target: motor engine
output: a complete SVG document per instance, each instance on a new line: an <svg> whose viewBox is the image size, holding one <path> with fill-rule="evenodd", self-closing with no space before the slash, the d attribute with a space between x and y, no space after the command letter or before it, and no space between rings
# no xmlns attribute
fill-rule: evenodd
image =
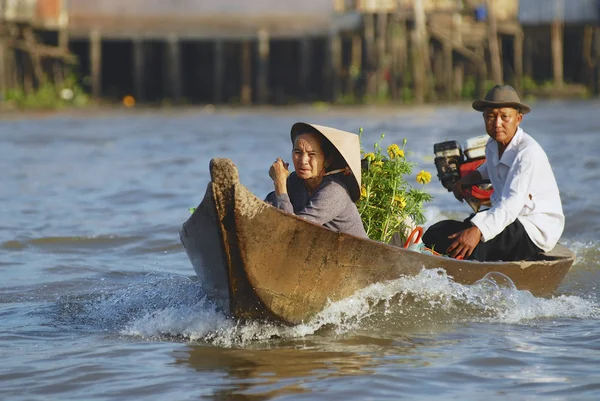
<svg viewBox="0 0 600 401"><path fill-rule="evenodd" d="M480 136L468 139L465 143L464 150L458 142L454 140L434 144L435 164L438 173L438 177L442 184L449 192L452 191L452 187L458 180L472 172L485 162L485 146L488 139L487 135ZM469 187L462 188L463 197L476 213L483 206L490 206L490 197L493 191L492 187L488 179Z"/></svg>

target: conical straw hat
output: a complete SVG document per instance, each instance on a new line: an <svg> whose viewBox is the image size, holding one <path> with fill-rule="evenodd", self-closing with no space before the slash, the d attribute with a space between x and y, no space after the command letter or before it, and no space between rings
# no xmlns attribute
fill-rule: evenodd
<svg viewBox="0 0 600 401"><path fill-rule="evenodd" d="M358 135L348 132L320 125L298 122L293 125L291 131L291 139L293 143L295 138L299 134L316 131L321 134L330 141L343 158L352 173L349 178L348 182L352 187L348 188L352 199L355 203L360 197L361 177L360 143Z"/></svg>

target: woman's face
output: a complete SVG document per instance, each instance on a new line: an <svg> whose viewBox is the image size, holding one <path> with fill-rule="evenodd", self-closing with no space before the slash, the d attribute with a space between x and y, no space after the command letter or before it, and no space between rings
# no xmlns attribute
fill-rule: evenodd
<svg viewBox="0 0 600 401"><path fill-rule="evenodd" d="M292 153L292 158L295 171L299 178L304 180L316 178L323 174L325 169L325 157L321 145L321 139L318 134L312 133L304 133L296 136Z"/></svg>

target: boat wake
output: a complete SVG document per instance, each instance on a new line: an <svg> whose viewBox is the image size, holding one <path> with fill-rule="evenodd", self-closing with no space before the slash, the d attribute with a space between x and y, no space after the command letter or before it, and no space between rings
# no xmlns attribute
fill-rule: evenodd
<svg viewBox="0 0 600 401"><path fill-rule="evenodd" d="M433 325L479 322L514 324L534 324L538 320L563 318L592 319L600 318L600 308L597 300L573 295L560 295L550 298L536 298L528 292L517 290L509 278L499 273L490 273L474 285L466 286L455 283L443 270L424 270L415 277L408 277L372 285L343 300L328 305L310 321L294 326L286 326L262 322L241 322L231 318L206 297L200 282L184 276L154 273L142 277L137 282L120 289L112 289L84 297L60 299L55 306L55 324L104 334L139 338L156 341L181 341L205 343L225 347L241 347L258 342L280 339L291 339L317 335L338 335L360 330L416 330Z"/></svg>

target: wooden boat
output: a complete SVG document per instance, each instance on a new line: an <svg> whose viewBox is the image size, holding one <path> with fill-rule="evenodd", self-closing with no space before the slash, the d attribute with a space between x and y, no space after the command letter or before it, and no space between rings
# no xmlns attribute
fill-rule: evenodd
<svg viewBox="0 0 600 401"><path fill-rule="evenodd" d="M194 269L211 297L223 308L237 318L273 320L290 324L297 324L306 321L323 309L329 301L340 300L371 284L418 274L424 268L442 268L459 284L472 284L490 272L500 272L509 277L518 289L527 290L538 297L553 293L566 275L576 256L564 246L558 245L553 251L540 255L539 260L516 262L479 262L459 260L420 253L366 239L331 231L321 226L281 211L258 198L240 183L237 168L229 159L213 159L210 164L211 179L202 202L183 226L180 237Z"/></svg>

